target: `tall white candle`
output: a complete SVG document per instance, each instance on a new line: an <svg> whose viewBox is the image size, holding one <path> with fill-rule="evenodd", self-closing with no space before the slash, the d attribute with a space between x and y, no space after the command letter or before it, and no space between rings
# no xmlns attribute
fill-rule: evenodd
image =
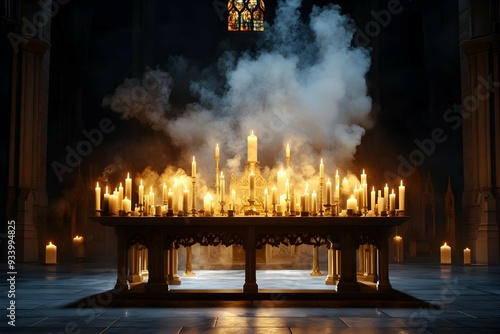
<svg viewBox="0 0 500 334"><path fill-rule="evenodd" d="M49 242L49 245L46 245L46 256L45 263L48 264L56 264L57 262L57 246L52 244L52 242Z"/></svg>
<svg viewBox="0 0 500 334"><path fill-rule="evenodd" d="M248 145L248 153L247 160L251 162L255 162L258 161L257 158L257 136L255 136L253 130L251 134L252 135L249 135L247 139Z"/></svg>
<svg viewBox="0 0 500 334"><path fill-rule="evenodd" d="M268 188L265 188L264 193L264 211L267 212L268 210Z"/></svg>
<svg viewBox="0 0 500 334"><path fill-rule="evenodd" d="M185 213L189 212L188 211L189 205L188 207L189 197L189 193L187 187L185 187L183 191L183 200L182 211Z"/></svg>
<svg viewBox="0 0 500 334"><path fill-rule="evenodd" d="M129 173L127 173L127 177L125 180L125 197L126 197L130 200L132 200L132 180L129 175Z"/></svg>
<svg viewBox="0 0 500 334"><path fill-rule="evenodd" d="M319 176L320 178L324 178L324 167L323 160L321 157L319 168Z"/></svg>
<svg viewBox="0 0 500 334"><path fill-rule="evenodd" d="M171 188L169 188L168 195L168 203L167 201L168 210L173 210L173 192Z"/></svg>
<svg viewBox="0 0 500 334"><path fill-rule="evenodd" d="M192 165L192 170L191 175L192 177L196 177L196 165L195 156L193 156Z"/></svg>
<svg viewBox="0 0 500 334"><path fill-rule="evenodd" d="M394 189L392 189L392 193L389 196L389 209L390 211L394 211L395 210L396 196L394 192Z"/></svg>
<svg viewBox="0 0 500 334"><path fill-rule="evenodd" d="M372 187L371 196L371 210L374 211L375 209L376 201L375 203L376 199L376 193L374 187Z"/></svg>
<svg viewBox="0 0 500 334"><path fill-rule="evenodd" d="M441 264L451 264L451 247L446 244L446 241L443 246L440 247L440 252Z"/></svg>
<svg viewBox="0 0 500 334"><path fill-rule="evenodd" d="M326 205L331 205L331 204L332 198L331 200L332 192L332 184L329 178L326 183Z"/></svg>
<svg viewBox="0 0 500 334"><path fill-rule="evenodd" d="M361 184L367 183L367 173L366 175L364 168L361 175Z"/></svg>
<svg viewBox="0 0 500 334"><path fill-rule="evenodd" d="M277 172L277 188L278 196L280 196L285 193L286 172L287 171L284 171L282 167L281 167L280 171Z"/></svg>
<svg viewBox="0 0 500 334"><path fill-rule="evenodd" d="M101 188L99 187L99 183L97 182L95 190L95 210L97 211L101 210Z"/></svg>
<svg viewBox="0 0 500 334"><path fill-rule="evenodd" d="M287 178L285 182L285 199L288 200L290 196L290 184L288 178Z"/></svg>
<svg viewBox="0 0 500 334"><path fill-rule="evenodd" d="M385 206L385 202L383 197L381 196L378 197L378 203L377 201L378 207L378 211L380 215L383 211L386 211Z"/></svg>
<svg viewBox="0 0 500 334"><path fill-rule="evenodd" d="M308 188L308 183L306 183L305 192L304 192L305 210L306 212L310 211L310 196Z"/></svg>
<svg viewBox="0 0 500 334"><path fill-rule="evenodd" d="M286 158L290 158L290 148L289 144L287 144L286 149Z"/></svg>
<svg viewBox="0 0 500 334"><path fill-rule="evenodd" d="M405 186L403 186L403 182L401 179L401 183L399 187L399 210L405 211Z"/></svg>
<svg viewBox="0 0 500 334"><path fill-rule="evenodd" d="M122 210L123 210L122 202L124 197L124 189L121 182L118 188L118 199L119 209Z"/></svg>
<svg viewBox="0 0 500 334"><path fill-rule="evenodd" d="M215 157L216 159L220 158L220 151L218 143L216 144L215 153Z"/></svg>
<svg viewBox="0 0 500 334"><path fill-rule="evenodd" d="M272 188L272 202L273 206L275 204L279 204L278 202L277 189L274 185Z"/></svg>
<svg viewBox="0 0 500 334"><path fill-rule="evenodd" d="M219 185L220 191L220 201L223 202L225 201L225 178L223 173L221 170L219 182L221 184Z"/></svg>
<svg viewBox="0 0 500 334"><path fill-rule="evenodd" d="M165 181L162 187L162 205L166 205L168 200L168 191Z"/></svg>
<svg viewBox="0 0 500 334"><path fill-rule="evenodd" d="M104 197L103 200L103 210L105 214L109 213L109 196L110 196L108 192L108 186L106 186L105 191Z"/></svg>
<svg viewBox="0 0 500 334"><path fill-rule="evenodd" d="M235 206L236 202L236 194L235 189L233 189L231 190L232 204L232 210L236 210Z"/></svg>
<svg viewBox="0 0 500 334"><path fill-rule="evenodd" d="M384 188L384 202L385 200L384 207L386 211L389 205L389 188L387 184L387 182Z"/></svg>
<svg viewBox="0 0 500 334"><path fill-rule="evenodd" d="M317 211L317 195L315 190L313 190L313 192L311 196L311 211L314 215Z"/></svg>
<svg viewBox="0 0 500 334"><path fill-rule="evenodd" d="M139 200L138 198L139 203L139 207L140 206L144 204L144 188L143 184L142 179L141 179L138 192Z"/></svg>
<svg viewBox="0 0 500 334"><path fill-rule="evenodd" d="M249 176L250 200L253 201L255 200L255 175L253 171L254 170L252 170Z"/></svg>
<svg viewBox="0 0 500 334"><path fill-rule="evenodd" d="M362 184L362 200L363 204L362 205L364 211L364 208L368 208L368 198L367 194L368 194L367 188L367 184L366 182Z"/></svg>
<svg viewBox="0 0 500 334"><path fill-rule="evenodd" d="M150 187L149 198L149 206L154 206L155 204L155 194L154 194L152 186Z"/></svg>

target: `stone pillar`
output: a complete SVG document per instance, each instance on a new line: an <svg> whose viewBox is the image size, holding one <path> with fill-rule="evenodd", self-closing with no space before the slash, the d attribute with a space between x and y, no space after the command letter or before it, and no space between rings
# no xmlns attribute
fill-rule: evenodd
<svg viewBox="0 0 500 334"><path fill-rule="evenodd" d="M256 248L255 231L255 227L249 226L247 230L244 247L245 249L245 282L243 288L243 292L248 293L258 293L258 286L256 282Z"/></svg>
<svg viewBox="0 0 500 334"><path fill-rule="evenodd" d="M192 250L191 246L187 246L189 247L186 247L186 266L184 274L184 276L196 276L192 268Z"/></svg>
<svg viewBox="0 0 500 334"><path fill-rule="evenodd" d="M319 259L318 248L317 246L313 246L313 260L312 269L310 273L310 276L321 276L322 274L319 267Z"/></svg>
<svg viewBox="0 0 500 334"><path fill-rule="evenodd" d="M378 266L377 255L378 251L376 247L373 245L368 245L367 249L366 250L366 257L367 269L366 274L365 276L368 281L375 283L377 283L378 279L377 270Z"/></svg>
<svg viewBox="0 0 500 334"><path fill-rule="evenodd" d="M49 239L44 237L47 219L46 164L47 138L48 82L49 61L48 56L49 43L35 38L13 34L8 37L23 42L13 48L12 59L10 126L7 197L6 213L9 220L16 220L16 262L28 262L43 261L45 253L42 251ZM53 242L56 236L49 236Z"/></svg>
<svg viewBox="0 0 500 334"><path fill-rule="evenodd" d="M498 160L500 153L500 39L497 22L500 19L496 2L486 1L459 1L461 66L462 80L462 106L455 109L453 113L446 114L451 125L455 128L462 126L463 138L464 172L464 188L462 200L464 223L464 243L462 248L470 247L473 260L480 264L500 264L499 221L497 210L500 204L500 164Z"/></svg>
<svg viewBox="0 0 500 334"><path fill-rule="evenodd" d="M178 271L178 250L174 248L173 244L172 247L169 252L169 258L168 262L169 264L168 279L168 283L171 285L180 285L181 283L180 276L179 278Z"/></svg>
<svg viewBox="0 0 500 334"><path fill-rule="evenodd" d="M136 243L129 248L129 261L130 267L129 274L128 278L129 282L133 283L142 282L142 278L139 274L139 263L138 246Z"/></svg>
<svg viewBox="0 0 500 334"><path fill-rule="evenodd" d="M117 280L115 285L115 289L120 291L129 289L129 283L127 280L127 273L128 269L127 262L127 251L125 239L126 237L126 233L118 228L115 228L115 232L117 239Z"/></svg>
<svg viewBox="0 0 500 334"><path fill-rule="evenodd" d="M341 276L337 288L337 292L344 292L359 291L360 288L357 281L356 264L356 251L358 247L358 239L349 231L343 231L341 234Z"/></svg>
<svg viewBox="0 0 500 334"><path fill-rule="evenodd" d="M336 285L337 282L335 281L333 276L334 268L336 264L335 257L335 250L333 249L333 245L334 244L330 243L330 247L328 250L328 267L327 276L325 280L325 285Z"/></svg>

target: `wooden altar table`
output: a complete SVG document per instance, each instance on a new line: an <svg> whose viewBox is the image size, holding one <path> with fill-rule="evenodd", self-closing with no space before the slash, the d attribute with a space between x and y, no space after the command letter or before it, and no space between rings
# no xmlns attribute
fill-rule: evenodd
<svg viewBox="0 0 500 334"><path fill-rule="evenodd" d="M245 251L245 282L242 289L243 293L259 293L256 277L256 250L263 248L267 244L274 246L281 244L297 246L303 244L318 246L325 245L340 249L340 277L337 287L337 292L360 292L360 287L357 280L356 261L356 251L361 244L372 244L378 249L379 257L377 266L378 278L377 290L382 291L392 290L389 278L389 238L392 227L399 226L410 218L405 216L391 217L336 217L328 216L306 217L295 216L285 217L243 216L231 217L149 217L104 216L90 218L94 221L106 226L114 227L117 238L117 276L116 289L129 290L128 276L129 272L128 250L131 246L138 243L145 245L148 250L148 263L149 279L145 285L146 291L169 291L167 274L169 257L173 250L181 246L188 247L198 243L205 246L230 245L242 245Z"/></svg>

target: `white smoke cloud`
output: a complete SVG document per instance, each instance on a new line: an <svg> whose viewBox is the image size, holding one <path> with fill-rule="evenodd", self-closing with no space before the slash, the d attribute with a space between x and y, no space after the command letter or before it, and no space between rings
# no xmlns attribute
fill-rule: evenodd
<svg viewBox="0 0 500 334"><path fill-rule="evenodd" d="M217 142L221 149L221 167L231 171L241 170L246 158L246 139L252 129L259 138L259 158L261 164L277 168L279 164L284 164L285 147L288 142L292 149L293 178L295 182L304 182L317 174L320 157L324 159L327 175L333 176L336 168L341 169L343 164L352 160L366 128L371 126L371 99L367 94L365 76L370 66L370 58L367 49L350 46L356 28L349 18L340 14L340 7L332 5L321 8L314 7L307 22L302 22L298 10L302 2L298 0L290 0L279 3L273 25L267 25L254 50L238 55L229 51L222 55L212 70L207 69L202 75L204 79L192 82L190 89L197 102L187 105L182 113L172 118L169 100L174 82L168 72L148 69L141 80L129 79L117 88L114 94L105 98L103 104L127 119L135 118L145 125L169 135L177 146L181 148L182 156L177 162L186 167L194 154L199 163L198 172L212 179L214 163L214 149ZM186 61L176 58L170 65L187 67Z"/></svg>

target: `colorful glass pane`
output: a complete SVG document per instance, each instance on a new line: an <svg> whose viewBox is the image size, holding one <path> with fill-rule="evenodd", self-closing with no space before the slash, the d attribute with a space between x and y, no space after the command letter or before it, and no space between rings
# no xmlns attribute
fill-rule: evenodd
<svg viewBox="0 0 500 334"><path fill-rule="evenodd" d="M257 0L249 0L248 3L247 8L251 11L253 11L257 6Z"/></svg>
<svg viewBox="0 0 500 334"><path fill-rule="evenodd" d="M229 12L228 21L228 31L239 31L240 20L239 19L239 15L238 11L234 8Z"/></svg>
<svg viewBox="0 0 500 334"><path fill-rule="evenodd" d="M240 11L244 8L245 4L243 0L235 0L234 3L235 3L235 7Z"/></svg>
<svg viewBox="0 0 500 334"><path fill-rule="evenodd" d="M250 12L246 8L241 14L241 27L240 25L241 31L250 31L251 29L252 20L252 16Z"/></svg>
<svg viewBox="0 0 500 334"><path fill-rule="evenodd" d="M253 30L256 31L264 31L264 15L261 9L257 9L253 14Z"/></svg>

